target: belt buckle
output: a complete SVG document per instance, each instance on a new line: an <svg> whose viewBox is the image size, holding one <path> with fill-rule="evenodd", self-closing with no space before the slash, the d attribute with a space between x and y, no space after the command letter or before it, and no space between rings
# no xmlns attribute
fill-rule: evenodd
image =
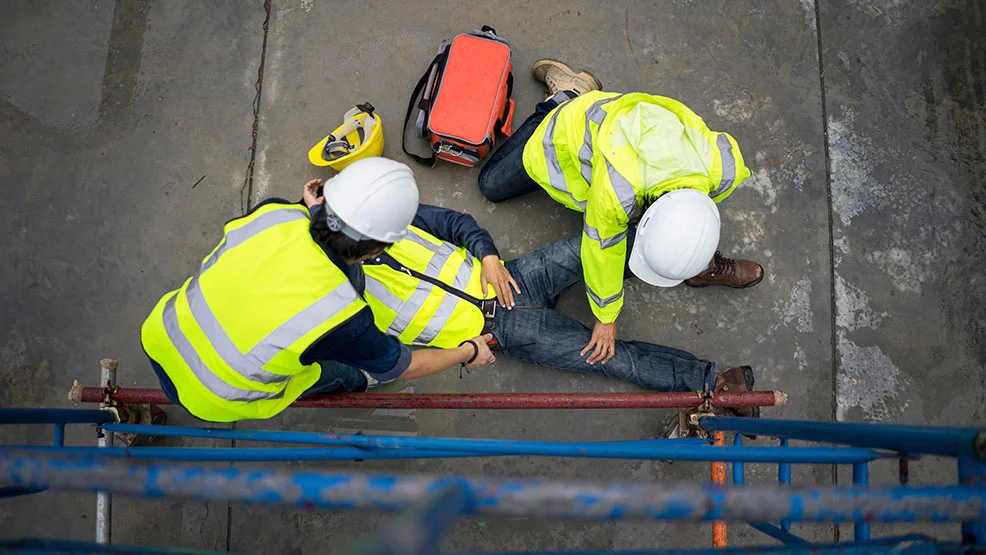
<svg viewBox="0 0 986 555"><path fill-rule="evenodd" d="M480 307L483 314L486 319L493 319L495 315L496 309L497 300L483 300Z"/></svg>

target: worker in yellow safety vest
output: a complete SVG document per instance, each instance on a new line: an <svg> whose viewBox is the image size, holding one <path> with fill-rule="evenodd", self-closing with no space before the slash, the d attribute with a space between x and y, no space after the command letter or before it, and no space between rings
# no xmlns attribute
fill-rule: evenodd
<svg viewBox="0 0 986 555"><path fill-rule="evenodd" d="M373 157L356 161L324 185L324 196L319 196L321 179L306 183L301 204L269 198L243 217L228 221L220 244L204 259L197 273L159 301L142 326L141 341L166 395L199 419L221 422L272 417L304 394L364 390L380 382L429 376L462 363L475 367L493 360L486 337L476 337L467 345L414 351L375 328L371 312L350 279L350 265L380 254L385 248L404 239L418 204L418 191L410 168L396 161Z"/></svg>
<svg viewBox="0 0 986 555"><path fill-rule="evenodd" d="M723 257L718 250L720 219L716 204L730 195L739 182L751 176L736 142L729 134L709 130L703 120L678 100L642 93L602 93L600 81L584 70L574 71L562 62L543 58L531 67L534 78L544 83L548 98L537 106L535 113L493 154L479 175L480 190L487 199L498 203L542 188L559 203L584 214L581 253L587 297L596 320L591 340L581 351L592 362L605 362L614 356L615 322L624 303L623 270L626 260L635 276L652 285L670 287L685 281L690 286L724 285L736 288L751 287L762 280L764 269L755 262ZM637 242L628 255L627 232L636 226Z"/></svg>
<svg viewBox="0 0 986 555"><path fill-rule="evenodd" d="M600 374L634 383L644 389L663 391L716 391L740 392L752 389L755 380L748 365L718 373L716 364L684 351L641 341L616 341L613 358L604 364L587 361L578 351L591 339L591 330L578 321L552 309L562 293L582 279L580 253L581 233L550 244L504 264L489 233L468 214L421 204L406 238L385 249L383 253L361 263L365 278L365 299L372 309L378 327L409 345L454 348L483 333L492 336L493 349L509 356L573 372ZM735 411L742 416L757 416L757 412L750 408Z"/></svg>

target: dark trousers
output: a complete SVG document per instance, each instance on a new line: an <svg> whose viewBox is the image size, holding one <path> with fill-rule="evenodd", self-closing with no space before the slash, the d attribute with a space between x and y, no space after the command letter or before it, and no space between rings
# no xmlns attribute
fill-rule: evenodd
<svg viewBox="0 0 986 555"><path fill-rule="evenodd" d="M659 391L700 391L706 387L713 388L717 371L715 363L700 359L689 352L648 342L616 340L615 356L605 364L589 365L580 352L591 340L592 330L576 320L553 309L561 293L582 281L583 276L580 255L582 233L543 246L517 259L506 262L506 267L521 287L513 310L497 310L492 323L491 332L500 345L505 347L504 355L575 373L599 374L632 383L644 389Z"/></svg>
<svg viewBox="0 0 986 555"><path fill-rule="evenodd" d="M575 92L561 91L536 105L535 111L491 156L482 169L478 178L480 190L484 197L493 202L500 202L542 189L528 174L523 163L523 152L525 146L547 114L561 103L576 96Z"/></svg>

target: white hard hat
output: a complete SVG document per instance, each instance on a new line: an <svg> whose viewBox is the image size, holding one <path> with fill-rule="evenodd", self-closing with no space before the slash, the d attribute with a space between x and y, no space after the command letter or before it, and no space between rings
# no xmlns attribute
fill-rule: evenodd
<svg viewBox="0 0 986 555"><path fill-rule="evenodd" d="M679 189L663 195L648 208L638 224L635 241L629 258L629 267L633 274L649 284L664 287L672 287L698 274L707 268L717 248L720 235L720 217L716 205L705 193L692 189Z"/></svg>
<svg viewBox="0 0 986 555"><path fill-rule="evenodd" d="M403 163L380 157L370 157L355 161L324 184L324 211L331 230L341 231L354 240L371 239L387 243L397 242L404 238L418 208L419 196L412 170Z"/></svg>

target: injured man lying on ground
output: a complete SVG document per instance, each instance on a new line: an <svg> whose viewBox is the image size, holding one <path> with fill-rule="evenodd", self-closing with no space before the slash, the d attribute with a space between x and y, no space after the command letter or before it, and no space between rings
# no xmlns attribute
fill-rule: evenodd
<svg viewBox="0 0 986 555"><path fill-rule="evenodd" d="M740 392L752 390L754 383L752 369L746 365L718 373L715 362L703 360L686 351L640 341L616 341L613 352L599 353L590 348L592 331L580 322L553 309L560 294L583 280L580 256L581 233L544 246L503 264L490 234L466 213L420 204L407 238L386 249L383 254L352 268L357 289L363 281L364 296L380 329L409 345L452 348L481 335L487 338L496 353L571 372L599 374L629 382L648 390L677 392L713 389L718 392ZM756 408L735 409L740 416L758 416Z"/></svg>

